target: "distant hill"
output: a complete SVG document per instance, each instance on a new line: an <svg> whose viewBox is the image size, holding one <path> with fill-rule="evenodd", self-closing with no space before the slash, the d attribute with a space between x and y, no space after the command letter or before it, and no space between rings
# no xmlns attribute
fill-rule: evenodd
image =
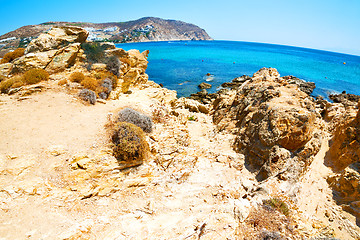
<svg viewBox="0 0 360 240"><path fill-rule="evenodd" d="M14 48L26 46L30 41L49 29L53 26L79 26L85 28L90 32L88 39L90 41L111 41L115 43L157 41L182 40L212 40L205 30L193 24L175 20L167 20L159 18L150 17L146 17L137 20L125 22L96 23L76 22L48 22L36 25L30 25L21 27L15 30L0 36L0 48Z"/></svg>

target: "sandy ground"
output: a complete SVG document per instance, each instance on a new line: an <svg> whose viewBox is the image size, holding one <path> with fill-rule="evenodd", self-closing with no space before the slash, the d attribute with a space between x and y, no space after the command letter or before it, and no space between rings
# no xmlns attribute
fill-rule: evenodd
<svg viewBox="0 0 360 240"><path fill-rule="evenodd" d="M21 102L14 96L0 95L0 239L236 239L235 233L239 222L234 210L240 199L246 192L244 185L248 189L255 184L254 177L243 167L243 160L232 150L231 145L233 139L231 135L216 133L210 115L196 114L198 121L188 121L186 115L190 113L184 109L183 114L185 119L170 117L161 123L156 123L154 131L147 136L153 154L149 158L142 166L119 172L116 162L109 152L109 146L105 129L109 114L124 106L131 106L151 115L152 106L161 106L160 102L152 97L152 89L137 91L129 95L122 95L119 100L108 101L104 104L88 105L56 87L39 93L35 93ZM324 143L320 152L301 181L300 196L298 200L299 212L305 212L311 222L315 218L335 229L336 236L342 239L356 239L356 234L348 233L355 230L339 215L340 210L332 200L331 193L324 178L330 173L323 163L328 146Z"/></svg>
<svg viewBox="0 0 360 240"><path fill-rule="evenodd" d="M243 191L237 188L241 172L229 166L227 154L234 154L230 147L230 140L222 138L212 143L208 139L213 136L213 127L209 116L200 116L201 122L189 122L184 128L187 140L191 145L184 148L183 152L176 157L176 161L187 158L185 162L171 163L165 170L151 162L127 173L116 176L126 186L122 191L114 190L111 195L82 199L75 192L66 190L64 177L73 172L68 167L69 160L75 155L84 154L94 156L107 147L107 139L104 126L108 119L108 114L121 107L131 106L149 113L149 104L153 101L144 93L132 94L115 101L109 101L105 104L87 105L67 93L53 89L32 95L20 102L14 97L1 95L0 120L1 185L0 198L1 196L0 236L4 239L67 239L68 237L89 239L155 239L184 237L197 238L198 234L195 229L207 225L206 235L208 239L229 237L233 236L237 222L233 215L233 203L223 199L226 194ZM158 140L160 145L166 143L162 138L174 139L174 127L159 124L153 134ZM142 175L152 175L151 180L143 180ZM236 186L233 190L224 186Z"/></svg>

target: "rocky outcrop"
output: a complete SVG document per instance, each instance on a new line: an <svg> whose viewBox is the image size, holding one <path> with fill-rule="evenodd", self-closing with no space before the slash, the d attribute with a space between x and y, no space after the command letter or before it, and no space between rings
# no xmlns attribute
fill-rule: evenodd
<svg viewBox="0 0 360 240"><path fill-rule="evenodd" d="M339 94L330 94L329 97L335 103L341 103L345 106L353 106L357 105L357 104L360 100L360 96L353 94L348 94L344 91L343 93Z"/></svg>
<svg viewBox="0 0 360 240"><path fill-rule="evenodd" d="M29 52L46 50L53 49L60 46L64 43L82 42L88 35L88 40L93 41L99 41L107 39L116 42L134 42L157 41L184 40L211 40L211 37L204 30L197 26L192 24L174 20L167 20L159 18L147 17L136 20L125 22L96 23L80 22L49 22L41 24L24 26L13 31L0 36L0 40L5 40L0 47L0 54L2 56L1 50L2 46L8 49L15 48L20 45L25 46L29 45L30 41L38 38L40 41L32 43ZM43 33L48 32L50 27L56 28L56 31L52 30L47 36L38 37ZM82 32L81 28L86 29L88 33ZM59 39L54 41L54 38Z"/></svg>
<svg viewBox="0 0 360 240"><path fill-rule="evenodd" d="M47 71L50 73L54 73L62 71L71 66L74 65L76 57L79 52L81 48L79 43L73 43L64 48L63 48L56 52L55 56L53 58L50 63L49 62L45 68L46 72Z"/></svg>
<svg viewBox="0 0 360 240"><path fill-rule="evenodd" d="M11 73L13 66L14 65L10 63L6 63L4 64L0 64L0 75L5 76L9 75Z"/></svg>
<svg viewBox="0 0 360 240"><path fill-rule="evenodd" d="M54 27L47 33L41 34L38 38L31 41L25 50L25 54L36 52L42 52L51 50L58 49L71 43L81 43L85 42L89 34L88 32L82 28L78 27Z"/></svg>
<svg viewBox="0 0 360 240"><path fill-rule="evenodd" d="M331 167L337 171L341 171L351 164L360 161L360 110L355 117L349 113L342 115L342 123L339 123L335 129L333 137L331 141L331 146L329 152L330 163Z"/></svg>
<svg viewBox="0 0 360 240"><path fill-rule="evenodd" d="M52 60L56 54L57 54L58 50L51 50L44 52L30 53L23 56L17 59L12 63L13 65L12 74L21 73L26 71L32 68L45 68Z"/></svg>
<svg viewBox="0 0 360 240"><path fill-rule="evenodd" d="M199 112L207 114L209 113L209 108L206 106L202 104L197 101L191 99L183 98L184 97L177 99L171 103L172 107L176 109L180 108L187 109L192 112Z"/></svg>
<svg viewBox="0 0 360 240"><path fill-rule="evenodd" d="M226 82L221 85L221 86L226 88L237 89L246 81L251 79L251 77L246 75L243 75L243 76L235 78L230 82Z"/></svg>
<svg viewBox="0 0 360 240"><path fill-rule="evenodd" d="M358 161L353 163L348 166L338 174L329 177L328 182L335 192L335 200L337 200L338 204L341 204L344 210L348 211L353 214L359 219L360 217L360 162Z"/></svg>
<svg viewBox="0 0 360 240"><path fill-rule="evenodd" d="M319 151L321 139L321 135L317 133L319 129L318 115L316 113L314 103L307 94L300 90L297 84L288 82L281 77L275 68L263 68L254 74L252 78L242 77L242 79L247 79L236 89L239 89L220 96L213 103L214 110L213 117L214 123L218 125L219 130L228 130L234 132L236 136L234 147L237 151L243 153L246 157L246 161L250 168L258 173L257 177L260 181L271 176L277 176L282 179L297 179L311 162L314 155Z"/></svg>
<svg viewBox="0 0 360 240"><path fill-rule="evenodd" d="M88 32L82 28L76 27L63 27L59 28L53 28L47 33L42 34L36 39L30 42L25 51L25 55L17 59L15 59L13 63L12 74L21 73L33 68L40 68L45 69L50 73L55 73L63 70L73 65L80 50L80 44L85 42Z"/></svg>
<svg viewBox="0 0 360 240"><path fill-rule="evenodd" d="M197 86L201 89L209 89L213 86L212 85L208 83L203 82L201 83Z"/></svg>

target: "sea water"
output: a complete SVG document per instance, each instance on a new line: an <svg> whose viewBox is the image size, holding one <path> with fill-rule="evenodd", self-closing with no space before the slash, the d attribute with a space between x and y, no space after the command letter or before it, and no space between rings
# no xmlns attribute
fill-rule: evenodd
<svg viewBox="0 0 360 240"><path fill-rule="evenodd" d="M209 92L215 92L222 84L242 75L251 75L263 67L272 67L277 69L281 76L292 75L306 81L315 82L316 88L313 93L314 96L320 95L326 97L331 93L339 93L343 91L360 95L360 57L357 56L311 49L270 44L227 41L172 41L168 42L157 42L137 43L117 44L117 47L127 50L134 49L139 49L140 51L149 50L147 73L150 79L169 89L176 90L179 96L186 96L199 91L198 85L202 82L207 82L213 85Z"/></svg>

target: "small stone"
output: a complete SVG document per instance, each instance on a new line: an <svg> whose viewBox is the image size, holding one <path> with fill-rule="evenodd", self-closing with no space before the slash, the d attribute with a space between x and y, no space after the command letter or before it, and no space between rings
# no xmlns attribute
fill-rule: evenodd
<svg viewBox="0 0 360 240"><path fill-rule="evenodd" d="M208 89L212 87L212 85L204 82L203 82L197 86L201 89Z"/></svg>
<svg viewBox="0 0 360 240"><path fill-rule="evenodd" d="M60 145L53 145L55 146L50 146L48 149L49 153L54 156L58 156L62 154L66 153L66 150L64 146Z"/></svg>
<svg viewBox="0 0 360 240"><path fill-rule="evenodd" d="M98 98L98 99L95 100L99 103L105 104L108 102L106 100Z"/></svg>

